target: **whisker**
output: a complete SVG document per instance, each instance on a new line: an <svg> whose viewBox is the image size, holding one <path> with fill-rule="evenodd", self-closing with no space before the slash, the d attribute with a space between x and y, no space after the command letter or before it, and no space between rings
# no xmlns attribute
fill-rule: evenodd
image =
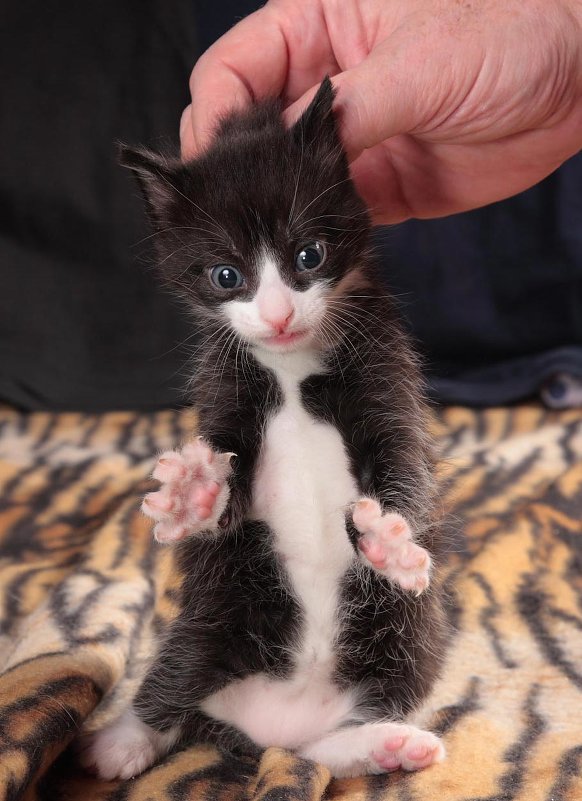
<svg viewBox="0 0 582 801"><path fill-rule="evenodd" d="M173 226L157 230L134 243L134 247L139 245L157 236L180 230L191 231L201 231L213 237L213 232L206 228L191 226Z"/></svg>
<svg viewBox="0 0 582 801"><path fill-rule="evenodd" d="M332 314L326 317L326 321L332 329L338 333L359 362L368 374L371 375L370 367L364 360L360 352L351 341L346 331L343 330L339 324L340 322L360 334L360 330L356 328L356 327L340 318L334 317L333 312Z"/></svg>
<svg viewBox="0 0 582 801"><path fill-rule="evenodd" d="M301 150L300 161L295 184L295 188L292 203L289 214L287 224L287 230L289 230L295 207L297 196L299 183L302 170L303 161L304 153L304 130L303 125L304 124L300 123L301 133Z"/></svg>
<svg viewBox="0 0 582 801"><path fill-rule="evenodd" d="M310 206L314 203L325 194L341 184L351 180L352 179L348 176L325 189L309 202L295 218L293 221L293 226L300 219Z"/></svg>
<svg viewBox="0 0 582 801"><path fill-rule="evenodd" d="M301 230L309 224L318 220L326 218L340 219L344 218L353 220L360 216L366 215L368 211L364 210L352 215L347 215L334 213L318 215L307 219L302 222L299 227L299 230ZM329 226L324 226L329 228L332 230L348 230L346 229L333 229Z"/></svg>
<svg viewBox="0 0 582 801"><path fill-rule="evenodd" d="M214 404L216 404L221 387L227 360L234 344L236 341L238 336L237 332L233 330L227 338L217 358L217 368L220 368L220 373L218 379L216 392L214 398ZM222 357L222 365L220 365L221 357ZM216 375L216 369L213 374Z"/></svg>

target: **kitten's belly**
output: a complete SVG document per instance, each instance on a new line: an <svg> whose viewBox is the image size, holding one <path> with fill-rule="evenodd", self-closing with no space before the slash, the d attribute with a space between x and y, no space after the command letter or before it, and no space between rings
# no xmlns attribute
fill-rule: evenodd
<svg viewBox="0 0 582 801"><path fill-rule="evenodd" d="M356 556L345 529L345 515L348 505L357 498L357 486L349 468L349 462L340 434L333 426L316 421L303 410L298 401L291 399L267 425L261 459L255 481L252 517L266 522L274 534L274 549L279 553L302 610L303 622L295 647L293 673L287 681L258 674L233 682L204 701L201 708L209 715L236 726L261 746L276 745L291 748L312 741L352 717L354 695L341 690L331 680L335 662L334 643L337 632L339 589L342 577Z"/></svg>
<svg viewBox="0 0 582 801"><path fill-rule="evenodd" d="M277 746L292 749L316 740L336 728L347 719L353 720L355 696L351 691L340 691L332 685L328 678L298 674L287 680L274 679L264 674L255 674L241 680L234 681L209 697L201 705L201 709L208 715L235 726L261 747Z"/></svg>
<svg viewBox="0 0 582 801"><path fill-rule="evenodd" d="M303 610L305 623L297 656L297 665L328 662L332 657L332 644L336 629L339 582L356 555L346 533L345 516L350 503L357 499L357 486L349 468L349 461L340 433L331 425L315 420L303 409L298 399L289 399L267 426L260 463L255 480L252 516L268 524L274 535L274 548L279 554Z"/></svg>

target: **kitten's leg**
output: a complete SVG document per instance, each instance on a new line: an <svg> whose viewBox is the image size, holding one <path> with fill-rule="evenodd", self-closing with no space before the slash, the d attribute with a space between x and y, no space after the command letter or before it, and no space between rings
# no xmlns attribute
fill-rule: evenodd
<svg viewBox="0 0 582 801"><path fill-rule="evenodd" d="M369 723L341 729L299 749L299 755L325 765L336 778L388 772L401 768L407 771L419 770L444 759L445 749L440 739L430 732L400 723Z"/></svg>
<svg viewBox="0 0 582 801"><path fill-rule="evenodd" d="M115 721L103 730L81 737L77 746L78 760L87 771L97 774L102 780L128 779L140 774L165 755L178 739L179 733L178 729L162 733L156 731L142 721L130 707Z"/></svg>
<svg viewBox="0 0 582 801"><path fill-rule="evenodd" d="M142 512L157 521L154 531L155 538L161 542L180 540L186 536L204 531L217 530L219 520L226 507L230 494L228 479L231 472L230 459L233 454L215 452L202 439L198 438L178 451L165 452L160 457L152 475L162 483L161 489L146 495L142 505Z"/></svg>
<svg viewBox="0 0 582 801"><path fill-rule="evenodd" d="M412 541L412 533L409 525L402 515L391 512L383 513L378 501L365 497L356 503L351 516L355 527L361 535L357 544L366 561L380 573L406 590L413 590L418 595L428 587L431 562L429 553L423 548Z"/></svg>

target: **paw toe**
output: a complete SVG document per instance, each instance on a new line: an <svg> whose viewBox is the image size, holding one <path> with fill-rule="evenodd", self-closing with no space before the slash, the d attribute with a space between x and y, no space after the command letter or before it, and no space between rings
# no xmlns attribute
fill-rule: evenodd
<svg viewBox="0 0 582 801"><path fill-rule="evenodd" d="M149 493L146 495L142 504L142 511L148 516L156 520L161 519L168 515L174 509L174 499L169 493L163 490L158 490L160 491Z"/></svg>
<svg viewBox="0 0 582 801"><path fill-rule="evenodd" d="M401 760L402 768L407 771L413 771L421 769L438 762L442 761L445 755L445 751L444 747L438 738L429 732L420 732L419 734L413 735L401 751Z"/></svg>
<svg viewBox="0 0 582 801"><path fill-rule="evenodd" d="M364 498L357 502L354 507L352 515L353 522L357 529L365 534L371 527L381 516L381 509L377 501L369 498Z"/></svg>
<svg viewBox="0 0 582 801"><path fill-rule="evenodd" d="M394 753L384 752L373 752L371 756L375 763L381 768L383 772L389 772L397 770L400 768L400 760Z"/></svg>
<svg viewBox="0 0 582 801"><path fill-rule="evenodd" d="M191 466L200 464L209 465L213 462L214 457L214 453L208 444L204 441L202 437L199 437L195 440L185 445L182 450L182 454L186 461Z"/></svg>
<svg viewBox="0 0 582 801"><path fill-rule="evenodd" d="M403 516L397 513L386 513L382 518L381 534L384 539L392 542L396 539L405 540L411 538L411 533L409 525Z"/></svg>
<svg viewBox="0 0 582 801"><path fill-rule="evenodd" d="M154 536L157 541L161 543L165 543L182 540L189 532L188 528L182 525L175 525L167 522L163 522L157 524L154 528Z"/></svg>
<svg viewBox="0 0 582 801"><path fill-rule="evenodd" d="M419 546L413 543L409 543L400 549L397 556L399 565L405 570L418 570L424 567L428 567L429 558L427 552Z"/></svg>
<svg viewBox="0 0 582 801"><path fill-rule="evenodd" d="M165 452L160 457L152 474L153 478L164 483L176 480L182 477L185 473L185 467L183 458L178 452Z"/></svg>

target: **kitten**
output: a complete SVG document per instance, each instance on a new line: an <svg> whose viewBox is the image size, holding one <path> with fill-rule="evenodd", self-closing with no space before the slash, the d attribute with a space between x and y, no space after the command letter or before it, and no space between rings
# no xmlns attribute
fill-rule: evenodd
<svg viewBox="0 0 582 801"><path fill-rule="evenodd" d="M444 758L443 743L434 735L403 722L431 687L438 673L445 635L439 585L427 586L442 551L441 536L433 521L432 457L415 361L370 252L370 218L352 183L333 114L333 87L327 78L309 107L290 131L283 128L278 101L261 102L222 121L211 149L187 165L144 151L123 150L123 159L141 181L155 228L161 274L179 291L205 329L194 380L200 437L179 451L162 454L154 473L163 487L145 497L143 511L155 520L158 541L176 541L184 576L182 612L172 626L131 708L107 729L94 735L82 761L105 778L132 777L181 744L207 740L236 750L282 746L326 765L335 776L419 769Z"/></svg>

